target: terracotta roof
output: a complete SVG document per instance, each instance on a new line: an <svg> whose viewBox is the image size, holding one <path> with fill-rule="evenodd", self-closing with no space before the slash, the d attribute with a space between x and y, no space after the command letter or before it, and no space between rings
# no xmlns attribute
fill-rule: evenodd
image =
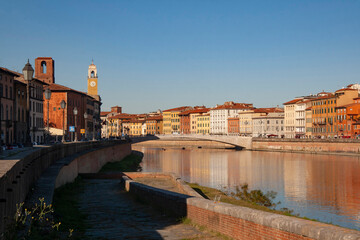
<svg viewBox="0 0 360 240"><path fill-rule="evenodd" d="M239 120L239 118L235 117L229 117L228 120Z"/></svg>
<svg viewBox="0 0 360 240"><path fill-rule="evenodd" d="M222 105L219 105L211 109L211 110L226 109L254 109L253 104L245 103L238 103L230 102L226 102Z"/></svg>
<svg viewBox="0 0 360 240"><path fill-rule="evenodd" d="M96 100L95 98L90 95L87 94L87 93L70 88L62 85L53 83L49 85L49 89L54 92L71 92L69 91L74 92L80 94L85 95L95 100Z"/></svg>
<svg viewBox="0 0 360 240"><path fill-rule="evenodd" d="M137 115L132 114L120 113L122 114L113 115L115 116L110 116L109 119L132 119L137 117Z"/></svg>
<svg viewBox="0 0 360 240"><path fill-rule="evenodd" d="M359 91L357 89L347 88L343 88L338 90L334 91L336 92L347 91Z"/></svg>
<svg viewBox="0 0 360 240"><path fill-rule="evenodd" d="M100 116L105 116L109 114L110 113L112 112L109 111L107 112L102 112L101 111Z"/></svg>
<svg viewBox="0 0 360 240"><path fill-rule="evenodd" d="M15 72L3 67L0 67L0 71L2 71L14 76L18 76L19 78L20 74Z"/></svg>
<svg viewBox="0 0 360 240"><path fill-rule="evenodd" d="M359 105L359 103L351 103L353 104L349 104L335 107L336 108L344 108L352 106Z"/></svg>
<svg viewBox="0 0 360 240"><path fill-rule="evenodd" d="M189 108L192 108L189 106L181 106L183 107L179 107L165 110L162 112L173 112L184 111Z"/></svg>
<svg viewBox="0 0 360 240"><path fill-rule="evenodd" d="M254 109L254 113L263 113L278 112L284 112L284 109L282 108L278 108L274 107L276 108L262 108Z"/></svg>
<svg viewBox="0 0 360 240"><path fill-rule="evenodd" d="M194 109L185 111L179 114L179 116L183 116L192 114L197 113L207 113L209 110L209 108L197 108L199 109Z"/></svg>
<svg viewBox="0 0 360 240"><path fill-rule="evenodd" d="M302 100L302 98L297 98L299 99L294 99L290 101L283 103L283 105L295 104L296 103Z"/></svg>
<svg viewBox="0 0 360 240"><path fill-rule="evenodd" d="M15 76L15 80L17 80L26 84L26 80L25 82L23 74L10 70L6 68L0 67L3 70L9 73L14 75ZM44 85L50 85L46 83L34 77L33 76L33 81L36 81Z"/></svg>
<svg viewBox="0 0 360 240"><path fill-rule="evenodd" d="M145 120L163 120L163 117L161 116L152 116L150 117L149 117Z"/></svg>
<svg viewBox="0 0 360 240"><path fill-rule="evenodd" d="M335 95L331 93L326 96L319 97L309 100L311 101L315 101L319 100L324 99L334 98L335 96Z"/></svg>
<svg viewBox="0 0 360 240"><path fill-rule="evenodd" d="M311 110L312 108L313 107L309 107L304 110Z"/></svg>
<svg viewBox="0 0 360 240"><path fill-rule="evenodd" d="M332 94L329 92L323 92L325 91L318 93L317 95L323 94L321 95L326 94Z"/></svg>

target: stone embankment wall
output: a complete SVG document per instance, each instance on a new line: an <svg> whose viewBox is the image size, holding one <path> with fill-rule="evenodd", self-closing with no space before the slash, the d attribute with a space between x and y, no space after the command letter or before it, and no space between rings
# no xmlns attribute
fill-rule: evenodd
<svg viewBox="0 0 360 240"><path fill-rule="evenodd" d="M0 232L3 232L6 225L14 216L16 209L16 204L24 202L28 194L32 189L35 183L40 177L51 165L60 164L60 169L63 165L69 169L69 174L62 170L57 182L57 186L70 181L77 175L74 170L75 166L78 172L96 171L104 162L107 157L110 161L115 158L118 158L125 154L131 153L131 145L120 141L99 141L97 142L87 142L69 143L54 145L50 147L45 147L29 152L21 153L12 158L1 160L0 170ZM67 162L61 162L60 159L69 158L75 154L79 159L75 161L77 164L69 163L73 167L66 166ZM50 176L60 172L49 172ZM86 153L83 157L81 153ZM100 159L98 161L93 159ZM52 177L56 178L56 175Z"/></svg>
<svg viewBox="0 0 360 240"><path fill-rule="evenodd" d="M252 142L252 149L255 150L276 151L297 152L320 153L360 153L360 140L354 139L332 139L334 140L326 139L266 139L254 138Z"/></svg>
<svg viewBox="0 0 360 240"><path fill-rule="evenodd" d="M131 180L127 176L123 176L123 183L127 191L147 201L163 211L171 213L178 217L186 217L195 223L233 238L242 240L265 239L296 240L307 239L330 240L360 239L360 233L357 231L334 226L332 225L306 220L294 217L290 217L224 203L217 203L211 200L201 198L154 188Z"/></svg>
<svg viewBox="0 0 360 240"><path fill-rule="evenodd" d="M153 140L141 142L134 144L134 146L154 147L179 148L189 148L193 149L195 148L214 149L232 149L236 147L233 145L228 144L214 141L206 140L178 140L170 139L168 140Z"/></svg>

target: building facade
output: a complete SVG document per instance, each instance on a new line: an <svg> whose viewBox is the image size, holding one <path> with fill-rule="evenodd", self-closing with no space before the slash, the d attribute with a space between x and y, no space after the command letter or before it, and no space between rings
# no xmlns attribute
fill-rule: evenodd
<svg viewBox="0 0 360 240"><path fill-rule="evenodd" d="M234 117L238 117L238 114L241 112L249 111L253 109L253 104L241 103L235 103L231 101L227 102L226 102L222 105L218 105L214 108L210 109L210 133L216 135L227 135L228 133L228 118Z"/></svg>

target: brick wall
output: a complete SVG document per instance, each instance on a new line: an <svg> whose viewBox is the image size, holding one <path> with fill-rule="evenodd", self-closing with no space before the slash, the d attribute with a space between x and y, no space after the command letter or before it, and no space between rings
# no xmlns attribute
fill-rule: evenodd
<svg viewBox="0 0 360 240"><path fill-rule="evenodd" d="M132 181L128 177L124 176L123 181L126 190L161 209L164 212L169 212L178 217L186 217L196 224L207 227L207 228L221 233L235 239L247 240L270 240L274 239L283 240L291 240L314 239L323 240L360 239L360 233L357 231L334 226L332 225L271 213L224 203L215 203L210 200L175 193L147 186Z"/></svg>

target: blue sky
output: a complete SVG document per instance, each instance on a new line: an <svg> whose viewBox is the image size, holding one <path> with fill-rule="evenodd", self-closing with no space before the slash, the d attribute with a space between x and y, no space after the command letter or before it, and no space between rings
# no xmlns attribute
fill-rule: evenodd
<svg viewBox="0 0 360 240"><path fill-rule="evenodd" d="M297 96L326 91L334 91L351 83L360 83L360 1L249 1L181 0L52 1L14 1L1 1L0 14L0 65L20 72L29 57L32 64L35 58L41 56L52 57L55 61L56 82L82 91L87 91L87 68L93 58L98 68L100 94L103 100L102 111L116 105L122 106L125 112L140 113L186 105L205 105L210 107L230 101L253 103L257 107L267 107L279 105Z"/></svg>

